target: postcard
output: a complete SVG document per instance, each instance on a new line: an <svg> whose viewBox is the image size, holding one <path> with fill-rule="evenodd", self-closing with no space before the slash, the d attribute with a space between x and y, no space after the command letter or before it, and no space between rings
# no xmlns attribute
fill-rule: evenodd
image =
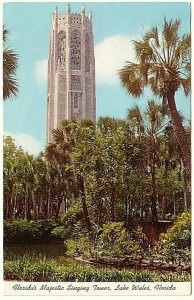
<svg viewBox="0 0 194 300"><path fill-rule="evenodd" d="M179 296L191 296L191 107L190 103L191 87L191 4L187 2L85 2L47 2L9 1L3 3L3 124L3 282L4 296Z"/></svg>

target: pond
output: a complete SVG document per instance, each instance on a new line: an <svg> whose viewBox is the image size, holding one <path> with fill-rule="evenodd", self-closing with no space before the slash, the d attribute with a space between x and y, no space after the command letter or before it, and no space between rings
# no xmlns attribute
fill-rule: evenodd
<svg viewBox="0 0 194 300"><path fill-rule="evenodd" d="M8 246L4 247L4 259L12 259L16 257L21 256L25 254L29 254L30 256L39 255L45 255L49 258L55 259L58 263L65 265L79 265L83 263L78 261L77 261L70 257L66 255L66 248L64 244L62 243L50 243L44 244L40 243L42 244L26 244L22 245Z"/></svg>
<svg viewBox="0 0 194 300"><path fill-rule="evenodd" d="M76 266L88 264L87 262L82 261L73 259L72 257L66 255L66 248L64 244L62 243L58 243L54 242L56 243L42 244L44 243L38 244L28 244L20 245L8 246L4 247L4 259L12 260L16 258L25 254L27 254L32 257L34 256L41 255L46 255L47 258L53 259L59 264L65 266ZM100 268L106 267L120 269L120 270L124 268L132 271L137 270L135 271L140 271L145 268L139 267L135 267L131 265L129 266L115 266L99 264L92 264L93 267ZM170 272L168 271L170 270L157 268L153 270L155 272L163 273ZM149 270L152 271L151 269Z"/></svg>

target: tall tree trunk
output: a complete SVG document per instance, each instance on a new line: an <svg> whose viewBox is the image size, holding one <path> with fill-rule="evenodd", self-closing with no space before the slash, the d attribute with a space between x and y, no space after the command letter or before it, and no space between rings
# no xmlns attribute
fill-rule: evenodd
<svg viewBox="0 0 194 300"><path fill-rule="evenodd" d="M172 121L175 127L175 131L176 135L180 148L182 155L184 167L186 170L186 171L190 173L191 163L191 154L186 132L182 124L182 121L178 111L177 110L175 100L175 93L172 91L170 91L167 96L168 104L170 110Z"/></svg>
<svg viewBox="0 0 194 300"><path fill-rule="evenodd" d="M111 222L114 222L115 220L115 188L112 184L111 188L110 193L111 204L110 202L110 210L111 216L110 214Z"/></svg>
<svg viewBox="0 0 194 300"><path fill-rule="evenodd" d="M35 196L32 192L32 197L33 211L33 220L37 220L38 218L38 209L35 198Z"/></svg>
<svg viewBox="0 0 194 300"><path fill-rule="evenodd" d="M152 184L151 202L152 219L153 223L157 224L158 219L157 214L156 199L157 199L156 186L156 178L155 161L155 153L153 153L152 168L151 174Z"/></svg>
<svg viewBox="0 0 194 300"><path fill-rule="evenodd" d="M189 193L189 188L188 183L187 172L186 174L185 169L183 165L183 161L181 159L181 177L183 188L183 196L184 202L183 209L186 210L188 209L188 205Z"/></svg>
<svg viewBox="0 0 194 300"><path fill-rule="evenodd" d="M168 101L169 109L170 107L171 116L175 129L176 136L179 144L182 155L183 166L184 166L183 170L183 174L184 180L183 179L184 199L184 210L188 209L188 204L187 206L189 194L188 190L190 185L191 167L191 153L189 144L186 132L184 127L183 127L181 118L178 111L177 110L175 100L175 94L172 90L171 92L169 92L167 97Z"/></svg>
<svg viewBox="0 0 194 300"><path fill-rule="evenodd" d="M24 218L27 220L29 220L29 204L28 195L25 194L25 199L24 197L25 201L25 204L24 205L25 209L24 214Z"/></svg>
<svg viewBox="0 0 194 300"><path fill-rule="evenodd" d="M88 210L86 202L86 197L85 193L84 182L83 177L79 175L78 178L79 190L81 198L82 207L83 211L84 219L87 231L89 232L87 233L91 233L92 229L91 222L89 216Z"/></svg>

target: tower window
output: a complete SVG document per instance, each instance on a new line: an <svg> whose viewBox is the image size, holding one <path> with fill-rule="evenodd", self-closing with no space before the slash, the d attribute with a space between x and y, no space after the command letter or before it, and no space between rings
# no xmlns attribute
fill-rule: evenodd
<svg viewBox="0 0 194 300"><path fill-rule="evenodd" d="M80 91L81 89L81 77L76 75L72 75L71 78L71 89L73 90Z"/></svg>
<svg viewBox="0 0 194 300"><path fill-rule="evenodd" d="M58 36L58 50L59 48L58 54L58 58L59 68L61 69L65 69L66 65L66 36L64 31L60 31L59 35Z"/></svg>
<svg viewBox="0 0 194 300"><path fill-rule="evenodd" d="M82 69L81 68L81 42L80 33L78 31L74 31L71 36L70 49L70 59L71 69L78 70Z"/></svg>
<svg viewBox="0 0 194 300"><path fill-rule="evenodd" d="M78 109L79 107L79 97L76 93L74 96L74 100L73 105L74 109Z"/></svg>

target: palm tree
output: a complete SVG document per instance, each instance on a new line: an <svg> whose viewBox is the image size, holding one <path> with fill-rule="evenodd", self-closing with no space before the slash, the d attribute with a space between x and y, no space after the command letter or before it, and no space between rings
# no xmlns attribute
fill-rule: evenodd
<svg viewBox="0 0 194 300"><path fill-rule="evenodd" d="M4 45L3 56L3 99L5 100L10 97L12 96L16 96L19 90L18 88L18 84L15 76L18 65L18 56L14 51L14 50L8 48L6 45L8 37L9 32L4 26L3 31L3 41Z"/></svg>
<svg viewBox="0 0 194 300"><path fill-rule="evenodd" d="M148 159L148 172L151 177L151 192L150 196L151 200L151 204L152 218L153 222L157 223L157 201L158 195L157 197L156 178L156 165L158 158L160 145L159 142L160 136L164 127L164 123L166 115L163 112L162 106L157 104L154 100L150 100L146 109L145 113L143 115L138 106L136 106L128 110L128 121L130 125L136 128L137 136L141 140L143 137L146 144ZM142 136L143 132L145 134Z"/></svg>
<svg viewBox="0 0 194 300"><path fill-rule="evenodd" d="M59 176L58 185L58 190L60 187L60 192L64 200L69 197L72 198L80 197L87 231L90 233L92 229L91 221L90 221L88 209L86 201L85 184L83 176L79 172L79 170L75 168L72 159L72 153L74 149L83 138L83 130L87 131L87 127L88 128L95 125L86 120L81 123L77 123L76 120L67 120L62 123L58 128L53 130L53 143L48 144L46 151L46 156L50 163L53 163L56 170L56 175L55 177Z"/></svg>
<svg viewBox="0 0 194 300"><path fill-rule="evenodd" d="M126 88L129 94L136 97L141 97L146 86L150 87L154 95L158 96L163 99L163 104L167 105L170 111L171 117L175 130L177 138L181 151L185 169L190 173L190 164L191 160L189 143L186 132L183 126L181 117L176 106L175 95L179 88L183 88L185 95L189 95L190 91L190 82L191 62L190 58L191 54L191 39L189 34L185 34L180 37L179 34L180 20L168 21L165 18L162 32L159 32L157 27L153 27L151 30L144 34L141 40L134 41L137 63L129 62L119 71L120 80L124 88Z"/></svg>

